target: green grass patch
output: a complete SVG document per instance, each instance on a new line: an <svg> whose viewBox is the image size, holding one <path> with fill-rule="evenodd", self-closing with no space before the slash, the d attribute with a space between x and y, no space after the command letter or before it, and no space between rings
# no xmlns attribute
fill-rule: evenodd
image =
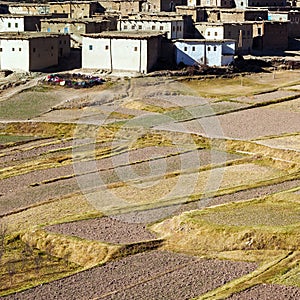
<svg viewBox="0 0 300 300"><path fill-rule="evenodd" d="M27 90L14 96L7 100L0 102L0 119L11 120L24 120L33 118L38 116L50 110L54 106L60 103L61 99L57 98L52 92L48 92L44 91L44 87L37 87L31 90Z"/></svg>
<svg viewBox="0 0 300 300"><path fill-rule="evenodd" d="M30 141L34 139L32 136L26 136L8 135L1 135L0 133L0 145L9 144L14 144L14 143Z"/></svg>

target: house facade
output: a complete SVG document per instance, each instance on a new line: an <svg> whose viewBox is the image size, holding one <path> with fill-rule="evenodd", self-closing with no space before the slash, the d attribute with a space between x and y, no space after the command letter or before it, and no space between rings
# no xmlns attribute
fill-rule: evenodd
<svg viewBox="0 0 300 300"><path fill-rule="evenodd" d="M214 40L222 40L226 39L235 40L237 44L237 50L236 48L237 53L241 54L245 54L250 52L252 47L253 39L253 22L230 22L225 23L219 22L201 22L195 24L196 30L196 35L200 38L204 38L209 40L213 39Z"/></svg>
<svg viewBox="0 0 300 300"><path fill-rule="evenodd" d="M60 13L66 13L69 18L88 18L92 17L95 13L100 12L102 11L99 3L95 1L94 2L82 1L67 1L63 2L49 2L49 9L51 14Z"/></svg>
<svg viewBox="0 0 300 300"><path fill-rule="evenodd" d="M300 37L300 11L296 10L290 10L288 11L269 11L268 18L269 21L279 21L277 22L284 21L289 21L288 26L288 36L292 38L296 38Z"/></svg>
<svg viewBox="0 0 300 300"><path fill-rule="evenodd" d="M206 21L207 19L206 12L204 8L203 7L185 6L177 6L176 9L176 13L182 15L190 15L194 23L195 22L199 22Z"/></svg>
<svg viewBox="0 0 300 300"><path fill-rule="evenodd" d="M39 31L40 29L40 20L43 16L25 15L19 15L3 14L1 15L0 16L0 32L13 32L34 31Z"/></svg>
<svg viewBox="0 0 300 300"><path fill-rule="evenodd" d="M235 6L236 8L241 9L246 9L249 7L285 7L287 4L286 0L234 0Z"/></svg>
<svg viewBox="0 0 300 300"><path fill-rule="evenodd" d="M260 22L253 22L253 50L260 54L264 53L265 54L270 54L274 52L278 52L286 50L288 47L288 26L289 22L264 21Z"/></svg>
<svg viewBox="0 0 300 300"><path fill-rule="evenodd" d="M245 10L239 9L214 9L206 8L205 11L206 11L207 19L206 21L211 22L238 22L251 21L268 20L268 10L266 9L249 9Z"/></svg>
<svg viewBox="0 0 300 300"><path fill-rule="evenodd" d="M114 71L127 71L141 73L148 73L156 63L159 57L162 34L157 32L117 32L103 32L99 34L89 34L83 35L82 48L82 67L90 69L100 69Z"/></svg>
<svg viewBox="0 0 300 300"><path fill-rule="evenodd" d="M115 18L103 17L104 18L90 19L91 18L85 19L72 19L68 18L48 19L41 19L41 31L44 32L59 33L70 34L71 38L71 47L75 48L76 47L81 47L82 43L82 34L95 33L99 33L103 31L117 30L117 22Z"/></svg>
<svg viewBox="0 0 300 300"><path fill-rule="evenodd" d="M195 6L202 7L221 8L229 8L234 7L234 0L188 0L187 3L188 6L193 7L197 7Z"/></svg>
<svg viewBox="0 0 300 300"><path fill-rule="evenodd" d="M23 3L12 2L8 3L8 9L10 14L32 15L36 15L49 14L50 12L50 8L48 4L36 3Z"/></svg>
<svg viewBox="0 0 300 300"><path fill-rule="evenodd" d="M6 69L25 72L42 70L48 67L57 65L60 57L69 55L70 49L70 45L69 36L56 35L37 32L25 32L21 33L0 33L0 69Z"/></svg>
<svg viewBox="0 0 300 300"><path fill-rule="evenodd" d="M174 40L175 55L176 63L178 64L182 63L189 66L197 65L220 66L226 66L233 62L235 53L236 42L233 40L220 40L218 41L214 40L192 39L187 40Z"/></svg>
<svg viewBox="0 0 300 300"><path fill-rule="evenodd" d="M123 31L151 31L158 32L156 31L166 32L167 38L171 39L182 38L192 36L194 32L193 27L192 20L191 16L174 14L139 14L121 18L118 21L118 30Z"/></svg>

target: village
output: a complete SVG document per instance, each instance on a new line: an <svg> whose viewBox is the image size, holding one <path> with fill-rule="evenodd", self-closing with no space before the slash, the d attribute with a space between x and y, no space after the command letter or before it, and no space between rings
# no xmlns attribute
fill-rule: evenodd
<svg viewBox="0 0 300 300"><path fill-rule="evenodd" d="M35 3L0 2L0 69L27 72L45 70L50 67L59 65L63 59L67 61L75 51L79 52L81 68L111 71L127 71L138 74L146 74L154 70L182 66L207 66L216 67L229 66L236 56L250 55L257 56L283 55L291 44L293 50L300 50L297 39L300 35L300 1L266 0L251 1L213 0L200 1L196 0L152 0L135 0L129 1L115 0L103 1L69 1L49 2L45 4Z"/></svg>

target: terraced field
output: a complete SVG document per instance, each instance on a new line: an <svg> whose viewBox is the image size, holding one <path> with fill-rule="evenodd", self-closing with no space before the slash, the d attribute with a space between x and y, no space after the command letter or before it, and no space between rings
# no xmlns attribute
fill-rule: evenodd
<svg viewBox="0 0 300 300"><path fill-rule="evenodd" d="M274 81L270 73L228 79L187 80L183 78L137 78L116 80L99 87L77 91L39 85L17 93L4 93L0 106L7 111L0 114L0 243L0 295L12 299L192 299L250 299L260 293L275 298L285 294L292 299L298 299L300 283L299 278L300 211L299 176L300 157L299 148L300 123L299 108L298 71L285 71L277 74Z"/></svg>

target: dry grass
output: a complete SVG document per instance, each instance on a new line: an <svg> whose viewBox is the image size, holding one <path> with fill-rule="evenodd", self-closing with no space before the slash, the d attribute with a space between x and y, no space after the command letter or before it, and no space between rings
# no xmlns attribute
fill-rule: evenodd
<svg viewBox="0 0 300 300"><path fill-rule="evenodd" d="M275 79L273 74L269 73L252 74L249 76L238 76L234 78L226 79L222 78L199 80L194 80L183 83L190 89L191 93L199 95L205 97L217 98L232 97L246 96L275 90L279 88L290 86L294 85L299 84L299 80L295 80L297 77L298 72L288 71L284 71L280 72L276 72Z"/></svg>
<svg viewBox="0 0 300 300"><path fill-rule="evenodd" d="M56 257L63 258L67 257L68 261L75 263L83 267L88 268L107 261L120 247L116 245L111 245L95 241L90 241L82 239L75 237L70 237L46 232L42 230L31 230L21 234L21 240L32 248L36 248L43 251L49 251L52 255Z"/></svg>
<svg viewBox="0 0 300 300"><path fill-rule="evenodd" d="M19 212L11 213L1 218L4 223L7 224L9 232L17 232L21 230L35 226L52 224L58 222L64 222L78 219L93 215L94 216L101 216L102 214L97 210L81 195L75 195L71 196L66 196L65 198L52 200L45 203L40 203L31 206Z"/></svg>
<svg viewBox="0 0 300 300"><path fill-rule="evenodd" d="M80 269L79 265L70 262L64 258L60 259L52 256L46 251L41 251L33 248L20 240L19 236L12 236L7 239L5 247L5 254L0 262L0 296L1 296L38 285L50 281L58 279L78 271Z"/></svg>
<svg viewBox="0 0 300 300"><path fill-rule="evenodd" d="M300 242L299 224L299 202L281 201L274 203L274 199L259 200L223 205L222 206L189 212L165 221L159 224L153 225L152 229L162 236L167 238L166 248L177 251L181 251L196 254L206 253L219 251L250 250L297 250ZM288 212L288 207L297 210L293 213Z"/></svg>

